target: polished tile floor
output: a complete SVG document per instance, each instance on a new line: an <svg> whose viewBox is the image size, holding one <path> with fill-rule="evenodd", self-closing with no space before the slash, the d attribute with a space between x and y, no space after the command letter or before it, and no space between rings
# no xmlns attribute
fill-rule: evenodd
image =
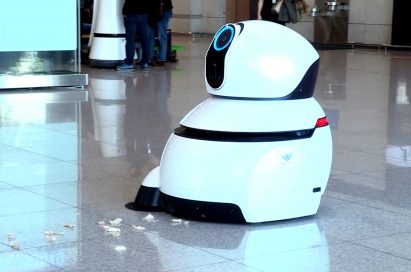
<svg viewBox="0 0 411 272"><path fill-rule="evenodd" d="M155 220L147 220L148 212L127 211L123 204L133 201L142 178L158 164L166 140L183 116L206 97L203 75L203 56L210 42L209 38L175 37L173 42L185 47L178 55L179 62L153 68L148 72L121 72L83 67L83 72L89 73L89 85L83 90L70 89L0 92L0 271L236 271L411 271L411 52L383 51L364 49L320 51L321 63L315 96L325 110L332 125L334 155L331 176L317 215L300 219L260 224L224 224L190 221L186 224L172 221L173 215L161 212L151 213Z"/></svg>

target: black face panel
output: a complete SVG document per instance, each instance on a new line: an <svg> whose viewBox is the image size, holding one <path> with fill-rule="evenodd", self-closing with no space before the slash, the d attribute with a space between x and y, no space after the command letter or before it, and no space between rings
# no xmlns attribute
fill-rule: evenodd
<svg viewBox="0 0 411 272"><path fill-rule="evenodd" d="M312 97L315 89L316 82L319 66L319 59L313 63L309 68L299 84L298 85L295 90L288 95L279 99L283 100L303 99L307 98Z"/></svg>
<svg viewBox="0 0 411 272"><path fill-rule="evenodd" d="M229 48L235 34L235 28L231 25L227 25L218 32L213 40L206 57L206 78L208 83L211 87L216 89L221 86L224 80L224 63L226 54Z"/></svg>

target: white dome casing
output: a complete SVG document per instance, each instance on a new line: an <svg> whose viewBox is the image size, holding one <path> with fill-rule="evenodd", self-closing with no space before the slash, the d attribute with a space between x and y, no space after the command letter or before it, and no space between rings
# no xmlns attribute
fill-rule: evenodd
<svg viewBox="0 0 411 272"><path fill-rule="evenodd" d="M319 55L306 39L294 31L281 25L266 21L246 21L234 24L227 24L217 32L206 54L205 79L208 93L213 95L246 98L286 98L293 92L302 92L305 97L312 96L317 75Z"/></svg>

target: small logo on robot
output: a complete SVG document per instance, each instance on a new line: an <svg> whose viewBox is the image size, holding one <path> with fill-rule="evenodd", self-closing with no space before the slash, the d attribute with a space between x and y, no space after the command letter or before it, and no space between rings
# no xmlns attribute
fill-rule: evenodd
<svg viewBox="0 0 411 272"><path fill-rule="evenodd" d="M284 160L284 161L288 161L287 162L291 160L293 155L294 154L288 153L286 154L285 154L281 156Z"/></svg>

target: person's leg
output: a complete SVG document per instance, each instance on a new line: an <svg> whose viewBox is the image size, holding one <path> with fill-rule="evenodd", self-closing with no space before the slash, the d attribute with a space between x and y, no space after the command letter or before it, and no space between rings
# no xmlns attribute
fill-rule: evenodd
<svg viewBox="0 0 411 272"><path fill-rule="evenodd" d="M124 17L124 22L126 34L126 44L125 48L126 52L126 58L124 62L128 65L132 65L134 63L135 49L136 51L135 44L135 39L137 27L137 15L128 15Z"/></svg>
<svg viewBox="0 0 411 272"><path fill-rule="evenodd" d="M148 30L148 35L147 33L148 39L148 62L150 63L154 62L154 56L155 38L155 31L153 27L149 25L148 24L147 32Z"/></svg>
<svg viewBox="0 0 411 272"><path fill-rule="evenodd" d="M158 23L158 30L159 50L159 55L158 59L163 62L166 61L167 57L167 31L169 22L172 15L172 11L164 11L161 19Z"/></svg>
<svg viewBox="0 0 411 272"><path fill-rule="evenodd" d="M141 68L148 67L149 53L149 36L148 38L149 32L149 27L147 20L147 15L138 15L138 32L140 37L142 50L142 56L140 62L140 66Z"/></svg>

